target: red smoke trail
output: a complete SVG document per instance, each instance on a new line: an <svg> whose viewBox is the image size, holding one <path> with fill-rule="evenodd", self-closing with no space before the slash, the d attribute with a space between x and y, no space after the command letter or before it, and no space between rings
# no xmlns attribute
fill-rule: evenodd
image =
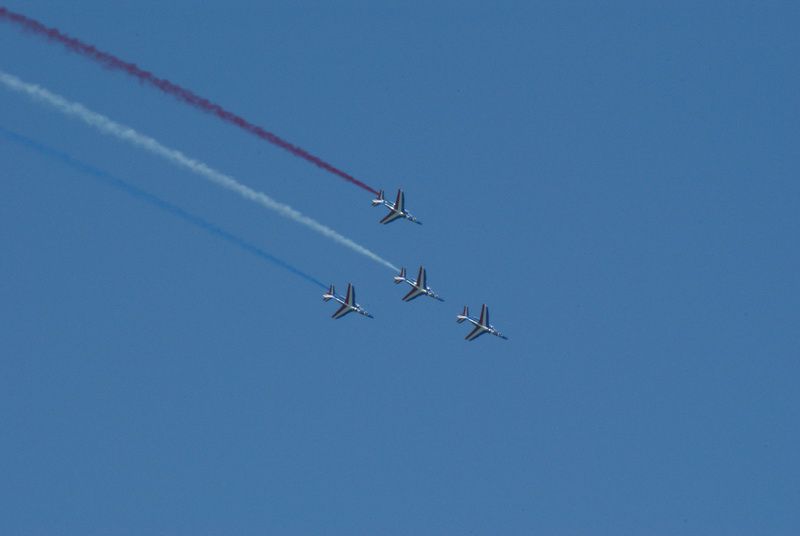
<svg viewBox="0 0 800 536"><path fill-rule="evenodd" d="M378 191L345 172L300 148L210 101L184 88L165 79L159 78L131 63L126 62L109 53L98 50L93 46L66 35L54 28L49 28L37 21L0 7L0 18L17 24L28 30L60 43L69 49L108 67L121 70L199 109L217 116L217 117L288 151L376 195Z"/></svg>

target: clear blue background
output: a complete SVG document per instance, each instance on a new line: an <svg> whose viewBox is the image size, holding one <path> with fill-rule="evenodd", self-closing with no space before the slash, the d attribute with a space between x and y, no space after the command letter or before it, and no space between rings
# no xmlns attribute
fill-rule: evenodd
<svg viewBox="0 0 800 536"><path fill-rule="evenodd" d="M6 23L0 24L0 68L126 123L309 214L411 271L425 262L430 284L448 300L403 302L389 270L207 182L5 89L0 90L0 124L180 206L324 281L357 284L359 301L377 317L335 320L318 287L179 218L42 153L0 136L0 528L2 534L748 534L800 534L799 235L800 8L796 2L569 2L477 4L174 2L7 1L3 3L215 100L381 189L406 188L408 205L426 224L380 226L368 193L206 114ZM486 336L468 344L454 316L465 303L475 310L485 301L509 342Z"/></svg>

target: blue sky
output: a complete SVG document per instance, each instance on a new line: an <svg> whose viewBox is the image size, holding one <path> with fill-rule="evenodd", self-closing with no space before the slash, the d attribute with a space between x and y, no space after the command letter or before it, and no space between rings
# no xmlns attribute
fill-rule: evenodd
<svg viewBox="0 0 800 536"><path fill-rule="evenodd" d="M800 450L798 230L799 8L794 4L614 3L401 4L327 3L54 2L6 1L6 5L205 95L378 188L407 190L407 204L426 224L380 226L368 193L178 101L6 24L0 24L0 68L108 115L295 207L413 272L423 262L431 284L447 301L402 302L390 270L188 173L7 90L0 88L0 127L30 141L0 134L0 416L0 530L10 534L532 534L796 534L800 529ZM317 285L241 247L243 241L325 283L356 283L360 302L377 317L333 319ZM454 316L465 303L475 310L485 301L508 342L486 336L468 344Z"/></svg>

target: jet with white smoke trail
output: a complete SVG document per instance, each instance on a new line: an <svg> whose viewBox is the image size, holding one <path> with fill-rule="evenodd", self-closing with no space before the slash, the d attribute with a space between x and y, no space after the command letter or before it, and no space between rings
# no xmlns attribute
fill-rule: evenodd
<svg viewBox="0 0 800 536"><path fill-rule="evenodd" d="M153 138L146 136L127 126L118 123L77 103L70 101L35 84L24 82L16 76L0 71L0 83L8 89L24 94L40 102L47 104L65 115L79 119L103 133L116 137L163 158L178 166L189 170L224 188L234 192L245 198L303 225L364 256L395 271L397 267L368 249L321 223L303 214L291 207L245 185L233 178L214 169L202 162L187 156L175 149L168 148Z"/></svg>

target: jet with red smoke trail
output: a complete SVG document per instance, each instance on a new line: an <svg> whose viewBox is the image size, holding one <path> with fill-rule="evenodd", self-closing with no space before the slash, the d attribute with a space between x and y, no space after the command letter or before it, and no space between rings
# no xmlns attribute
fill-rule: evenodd
<svg viewBox="0 0 800 536"><path fill-rule="evenodd" d="M404 200L404 195L403 191L399 189L397 195L395 203L391 203L385 199L383 190L380 190L378 194L378 198L372 200L372 207L382 205L387 207L390 211L384 218L380 220L380 223L387 224L400 218L404 218L416 224L423 225L418 219L405 209Z"/></svg>
<svg viewBox="0 0 800 536"><path fill-rule="evenodd" d="M49 27L38 21L0 6L0 20L12 23L26 30L61 44L69 50L109 68L119 70L176 98L198 109L216 116L222 120L285 150L345 180L374 194L379 193L375 189L342 170L303 149L207 99L194 93L190 90L141 68L133 63L125 61L114 55L100 50L92 45L70 36L55 28Z"/></svg>

